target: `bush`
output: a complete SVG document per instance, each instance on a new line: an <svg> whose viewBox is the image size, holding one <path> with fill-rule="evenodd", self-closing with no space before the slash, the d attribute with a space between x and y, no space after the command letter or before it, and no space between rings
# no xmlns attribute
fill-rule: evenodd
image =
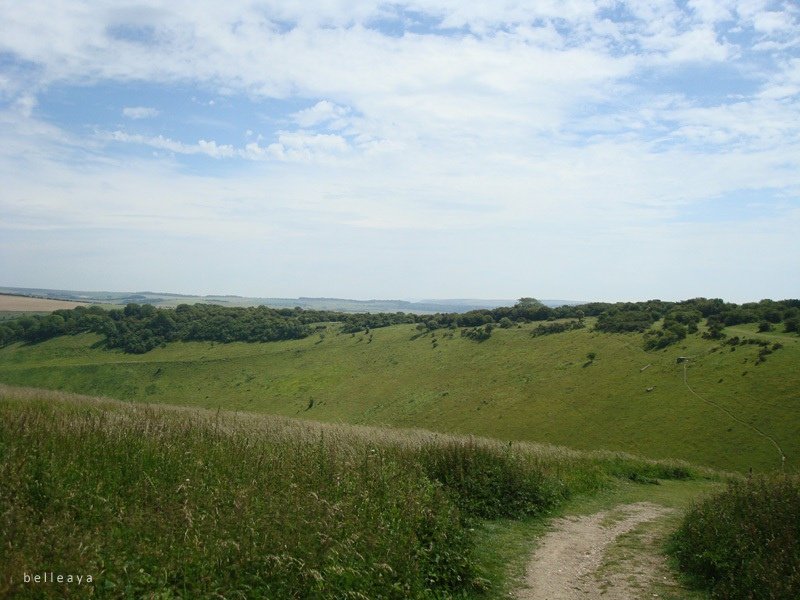
<svg viewBox="0 0 800 600"><path fill-rule="evenodd" d="M796 476L770 476L732 482L724 492L697 505L688 512L680 528L673 537L671 550L677 559L680 568L713 593L714 597L730 599L787 599L800 597L800 479Z"/></svg>
<svg viewBox="0 0 800 600"><path fill-rule="evenodd" d="M570 320L572 321L560 322L556 322L544 324L540 324L532 330L531 335L535 337L560 333L583 328L585 327L585 323L580 320Z"/></svg>
<svg viewBox="0 0 800 600"><path fill-rule="evenodd" d="M651 330L646 332L644 336L644 346L645 350L652 350L664 348L685 338L687 334L687 327L677 322L672 322L669 325L665 324L663 328L659 330Z"/></svg>
<svg viewBox="0 0 800 600"><path fill-rule="evenodd" d="M784 331L788 333L791 332L795 332L800 333L800 317L793 317L787 318L784 322Z"/></svg>
<svg viewBox="0 0 800 600"><path fill-rule="evenodd" d="M609 333L643 332L649 328L657 319L658 315L643 309L634 308L625 310L613 309L600 315L595 326L597 330Z"/></svg>
<svg viewBox="0 0 800 600"><path fill-rule="evenodd" d="M466 329L462 329L461 334L462 337L466 337L478 342L482 342L489 339L492 335L493 327L490 322L483 327L475 327Z"/></svg>

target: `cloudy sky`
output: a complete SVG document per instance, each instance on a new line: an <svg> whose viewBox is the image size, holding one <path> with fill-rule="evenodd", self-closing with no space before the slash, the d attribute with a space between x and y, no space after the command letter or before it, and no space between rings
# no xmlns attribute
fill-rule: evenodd
<svg viewBox="0 0 800 600"><path fill-rule="evenodd" d="M0 14L0 285L95 290L147 290L268 296L332 296L356 298L559 298L585 300L679 299L703 296L739 301L800 296L800 5L797 1L719 0L640 0L631 2L568 0L412 0L386 3L363 0L157 1L3 0Z"/></svg>

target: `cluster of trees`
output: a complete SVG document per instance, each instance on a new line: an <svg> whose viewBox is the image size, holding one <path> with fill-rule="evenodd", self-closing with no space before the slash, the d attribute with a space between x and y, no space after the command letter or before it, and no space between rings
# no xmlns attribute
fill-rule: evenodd
<svg viewBox="0 0 800 600"><path fill-rule="evenodd" d="M537 325L530 334L534 337L545 335L549 335L573 330L585 328L585 323L583 319L577 319L579 320L562 321L546 323Z"/></svg>
<svg viewBox="0 0 800 600"><path fill-rule="evenodd" d="M491 337L494 326L491 322L481 327L477 327L465 328L461 330L462 337L465 337L477 342L483 342Z"/></svg>
<svg viewBox="0 0 800 600"><path fill-rule="evenodd" d="M343 331L350 333L399 324L417 324L420 329L464 328L463 335L472 339L487 339L495 325L504 328L533 321L549 321L533 330L536 336L583 327L585 317L597 317L596 329L610 333L643 332L645 348L660 349L698 331L699 322L706 320L706 338L722 339L724 327L744 323L758 323L763 332L783 324L784 331L800 333L800 300L763 301L738 305L718 299L697 298L680 302L650 301L622 303L596 303L550 308L533 298L522 298L514 306L457 313L418 315L406 313L367 313L355 314L297 308L275 309L264 307L237 308L203 304L181 305L174 309L158 309L148 304L128 304L125 308L108 310L95 306L56 311L48 315L27 316L0 324L0 346L19 341L38 342L62 335L91 332L105 336L107 347L120 348L131 353L142 353L170 341L187 340L229 342L235 341L262 342L302 338L308 336L324 323L337 322L343 324ZM662 320L662 326L655 330L652 325Z"/></svg>
<svg viewBox="0 0 800 600"><path fill-rule="evenodd" d="M354 333L371 329L400 324L406 324L419 322L416 315L408 313L396 312L398 313L366 313L350 314L344 315L340 313L328 313L328 318L323 320L330 322L343 322L343 332L348 333Z"/></svg>
<svg viewBox="0 0 800 600"><path fill-rule="evenodd" d="M232 308L200 304L178 306L175 310L158 309L148 304L129 304L123 309L105 310L98 306L80 307L69 310L59 310L47 316L29 316L7 322L0 326L0 343L5 344L15 341L37 342L62 335L90 332L104 335L107 348L121 348L128 353L143 353L168 342L180 340L194 340L228 342L237 341L260 342L302 338L310 334L311 327L291 311L277 310L265 307L247 308Z"/></svg>
<svg viewBox="0 0 800 600"><path fill-rule="evenodd" d="M707 329L703 336L712 339L724 339L723 328L746 323L759 323L760 331L769 331L782 322L786 332L800 332L800 300L795 299L779 301L767 300L739 305L716 299L697 298L681 302L664 302L656 300L636 303L620 303L608 306L599 314L596 326L598 330L611 333L634 332L644 333L644 347L649 350L660 349L684 339L686 335L698 332L700 322L705 318ZM663 319L661 328L653 328L654 323ZM592 306L592 313L603 305L597 304Z"/></svg>

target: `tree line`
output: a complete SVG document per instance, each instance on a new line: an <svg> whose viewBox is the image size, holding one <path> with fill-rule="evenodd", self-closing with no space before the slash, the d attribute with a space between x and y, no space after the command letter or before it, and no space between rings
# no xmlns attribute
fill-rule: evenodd
<svg viewBox="0 0 800 600"><path fill-rule="evenodd" d="M466 338L487 339L495 325L505 328L524 323L573 319L568 326L560 324L538 327L536 335L556 333L582 327L585 317L597 317L595 329L609 333L643 333L646 349L662 348L698 331L698 324L705 318L708 337L721 339L723 327L744 323L758 323L762 332L781 326L788 332L800 332L800 300L767 300L739 305L716 299L697 298L680 302L653 300L642 302L608 303L595 302L572 306L548 307L533 298L521 298L514 306L458 313L439 313L431 315L404 313L347 313L299 308L229 307L207 304L182 304L173 309L157 308L149 304L129 304L123 308L107 310L99 306L57 310L50 314L25 316L0 323L0 347L18 341L34 343L60 336L91 332L104 336L106 348L119 348L129 353L143 353L172 341L263 342L304 338L318 330L326 323L341 323L343 332L352 333L399 324L416 324L420 330L466 328ZM661 328L653 328L660 320Z"/></svg>

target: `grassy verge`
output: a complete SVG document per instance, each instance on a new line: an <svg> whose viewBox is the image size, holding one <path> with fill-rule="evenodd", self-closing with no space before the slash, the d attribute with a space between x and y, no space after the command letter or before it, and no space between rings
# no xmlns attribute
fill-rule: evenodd
<svg viewBox="0 0 800 600"><path fill-rule="evenodd" d="M727 489L692 508L688 513L672 540L672 551L681 569L691 577L698 585L711 591L714 597L736 599L800 598L800 479L796 476L773 475L731 481Z"/></svg>
<svg viewBox="0 0 800 600"><path fill-rule="evenodd" d="M507 587L507 564L534 517L556 510L570 497L612 488L618 481L632 482L655 475L693 477L697 472L683 465L658 463L617 455L587 455L556 448L402 431L317 424L281 418L124 403L0 386L0 594L21 597L85 596L86 587L56 583L26 584L25 574L90 575L95 596L202 597L368 598L499 597Z"/></svg>

